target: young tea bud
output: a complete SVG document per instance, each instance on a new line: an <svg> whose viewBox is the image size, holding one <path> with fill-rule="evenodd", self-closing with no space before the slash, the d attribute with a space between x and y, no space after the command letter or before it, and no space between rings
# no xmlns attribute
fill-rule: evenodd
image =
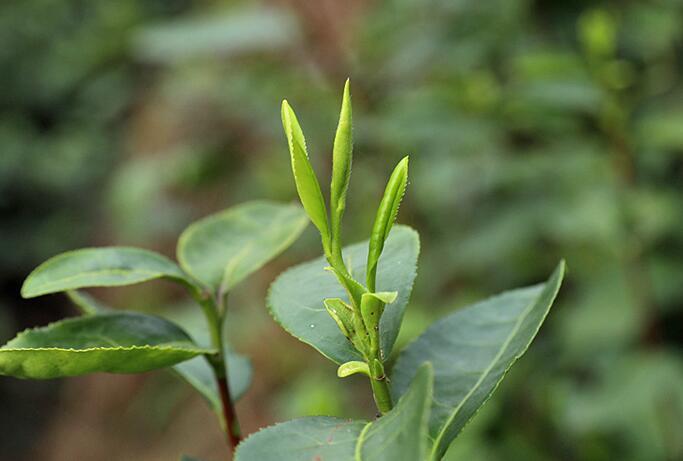
<svg viewBox="0 0 683 461"><path fill-rule="evenodd" d="M406 189L408 172L408 155L397 164L388 182L382 199L379 206L371 234L369 248L366 276L367 287L370 292L374 292L376 288L376 278L377 264L385 243L398 212L399 206Z"/></svg>
<svg viewBox="0 0 683 461"><path fill-rule="evenodd" d="M293 174L298 194L304 208L310 219L320 232L325 253L329 256L330 236L327 212L320 186L307 154L305 139L302 130L294 112L286 100L283 100L281 113L283 126L287 138Z"/></svg>
<svg viewBox="0 0 683 461"><path fill-rule="evenodd" d="M349 80L347 80L344 88L340 116L333 147L333 160L330 203L332 251L333 257L341 259L341 221L345 209L347 192L350 178L352 161L352 110L349 87Z"/></svg>

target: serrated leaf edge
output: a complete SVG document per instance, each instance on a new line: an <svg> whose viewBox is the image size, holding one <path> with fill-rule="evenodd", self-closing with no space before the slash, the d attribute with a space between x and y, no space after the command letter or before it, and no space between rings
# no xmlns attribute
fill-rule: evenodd
<svg viewBox="0 0 683 461"><path fill-rule="evenodd" d="M518 331L518 329L522 322L532 310L547 287L548 282L552 279L557 271L559 271L559 275L556 286L554 287L550 302L541 320L535 330L528 344L517 354L506 368L491 390L483 401L465 423L457 435L470 423L495 392L511 368L517 361L528 349L544 322L559 292L564 275L566 271L566 262L562 260L546 282L534 286L543 287L543 288L537 297L529 305L516 323L514 328L485 372L464 398L460 402L443 425L435 438L429 458L431 461L439 461L437 455L440 443L446 429L452 422L466 401L472 396L474 392L481 384L490 371L493 365L500 357L511 340ZM504 296L506 292L499 294L477 302L477 303L489 301ZM526 288L520 288L515 290L511 290L507 292L522 290Z"/></svg>

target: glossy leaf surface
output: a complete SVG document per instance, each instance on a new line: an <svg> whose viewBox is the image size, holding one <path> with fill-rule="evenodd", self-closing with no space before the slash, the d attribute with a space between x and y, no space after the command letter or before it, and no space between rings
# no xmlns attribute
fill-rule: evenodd
<svg viewBox="0 0 683 461"><path fill-rule="evenodd" d="M434 387L434 402L430 422L430 434L435 439L431 459L438 460L445 452L449 445L479 408L490 396L514 362L524 353L540 328L558 292L564 273L564 263L561 263L547 282L536 286L510 291L460 310L438 321L429 328L414 342L401 352L392 373L392 389L395 396L403 395L419 366L427 361L432 363L436 371Z"/></svg>
<svg viewBox="0 0 683 461"><path fill-rule="evenodd" d="M323 269L328 265L323 257L297 266L281 274L271 286L268 298L268 305L274 318L292 335L311 345L332 360L339 364L360 359L359 355L326 310L323 301L327 298L342 298L348 302L348 297L332 273ZM416 266L419 249L419 240L417 232L406 226L395 226L390 235L379 263L378 280L378 290L399 292L396 301L386 306L380 325L380 340L383 351L388 356L395 341L404 311L409 298L416 272ZM368 248L368 243L364 242L344 248L344 257L355 277L363 278Z"/></svg>
<svg viewBox="0 0 683 461"><path fill-rule="evenodd" d="M298 205L263 201L242 204L200 220L188 227L181 236L178 243L177 256L182 268L198 280L215 290L221 289L226 292L249 275L261 267L293 243L309 222L303 210Z"/></svg>
<svg viewBox="0 0 683 461"><path fill-rule="evenodd" d="M183 330L169 321L153 316L129 313L117 313L65 319L43 327L24 331L0 349L0 374L23 378L42 379L81 375L95 372L138 373L166 367L212 351L197 346Z"/></svg>
<svg viewBox="0 0 683 461"><path fill-rule="evenodd" d="M101 247L81 249L60 254L48 260L36 268L25 280L21 291L22 297L29 298L47 294L87 287L105 287L129 285L160 278L166 278L189 283L184 273L174 262L164 256L151 251L136 248L122 247Z"/></svg>

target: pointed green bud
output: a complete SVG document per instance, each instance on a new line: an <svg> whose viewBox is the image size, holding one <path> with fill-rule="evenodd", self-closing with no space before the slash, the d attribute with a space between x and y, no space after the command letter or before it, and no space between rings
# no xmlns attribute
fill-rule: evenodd
<svg viewBox="0 0 683 461"><path fill-rule="evenodd" d="M347 192L351 173L353 140L352 139L352 110L348 78L344 87L340 115L333 146L333 161L331 187L330 202L332 253L341 259L341 222L345 209Z"/></svg>
<svg viewBox="0 0 683 461"><path fill-rule="evenodd" d="M320 186L307 154L305 139L302 130L294 112L286 100L283 100L281 113L283 126L287 138L293 173L298 194L302 204L310 219L320 232L325 252L329 255L330 236L327 212Z"/></svg>
<svg viewBox="0 0 683 461"><path fill-rule="evenodd" d="M367 363L359 361L351 361L340 365L337 371L337 376L341 378L347 377L355 374L360 373L370 377L370 371Z"/></svg>
<svg viewBox="0 0 683 461"><path fill-rule="evenodd" d="M353 338L355 332L354 321L354 315L352 307L347 304L342 300L338 298L328 298L323 301L326 309L329 314L335 321L342 332L349 339Z"/></svg>
<svg viewBox="0 0 683 461"><path fill-rule="evenodd" d="M406 189L408 173L408 156L406 156L396 166L388 182L382 199L379 206L371 234L368 255L366 277L367 287L369 291L374 292L376 288L376 277L377 265L385 243L398 212L399 206Z"/></svg>

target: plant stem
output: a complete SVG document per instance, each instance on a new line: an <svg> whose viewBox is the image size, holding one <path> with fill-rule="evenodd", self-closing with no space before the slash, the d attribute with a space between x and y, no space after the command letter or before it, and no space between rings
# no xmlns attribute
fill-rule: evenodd
<svg viewBox="0 0 683 461"><path fill-rule="evenodd" d="M226 437L232 454L241 440L241 430L229 389L227 358L225 352L223 336L223 329L227 308L226 295L220 291L216 299L199 293L195 293L195 298L202 308L206 317L212 345L218 351L215 355L207 357L213 370L219 392L225 425Z"/></svg>
<svg viewBox="0 0 683 461"><path fill-rule="evenodd" d="M386 376L384 376L379 379L371 376L370 379L374 399L377 407L381 414L385 414L393 408L392 400L387 382Z"/></svg>
<svg viewBox="0 0 683 461"><path fill-rule="evenodd" d="M232 452L234 451L241 440L241 431L238 419L231 399L228 381L226 377L217 378L217 380L226 426L226 436Z"/></svg>
<svg viewBox="0 0 683 461"><path fill-rule="evenodd" d="M225 348L223 331L225 320L227 317L227 294L219 289L216 306L219 318L217 327L218 331L219 353L222 376L217 376L217 380L226 426L226 433L228 441L233 452L241 440L241 429L234 406L229 386L227 357L225 353Z"/></svg>

